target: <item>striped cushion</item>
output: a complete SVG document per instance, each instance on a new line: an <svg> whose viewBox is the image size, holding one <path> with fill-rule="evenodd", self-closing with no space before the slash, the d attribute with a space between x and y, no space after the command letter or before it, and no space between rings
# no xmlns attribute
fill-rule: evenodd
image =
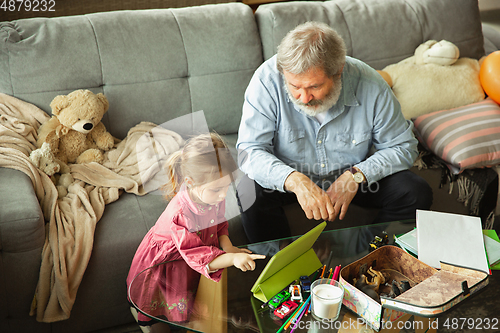
<svg viewBox="0 0 500 333"><path fill-rule="evenodd" d="M454 173L459 173L466 169L491 166L500 164L500 106L488 97L483 101L456 108L429 113L412 119L414 123L418 139L429 150L449 164Z"/></svg>

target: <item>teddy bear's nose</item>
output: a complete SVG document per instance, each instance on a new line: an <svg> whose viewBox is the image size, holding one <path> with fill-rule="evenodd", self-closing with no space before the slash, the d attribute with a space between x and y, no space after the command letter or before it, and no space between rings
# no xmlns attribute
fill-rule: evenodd
<svg viewBox="0 0 500 333"><path fill-rule="evenodd" d="M91 130L93 128L93 124L91 123L87 123L83 125L83 128L86 130Z"/></svg>

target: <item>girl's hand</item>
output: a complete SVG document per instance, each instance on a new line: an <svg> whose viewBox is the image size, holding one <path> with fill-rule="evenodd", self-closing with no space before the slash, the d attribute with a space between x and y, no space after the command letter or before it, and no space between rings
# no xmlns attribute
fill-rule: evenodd
<svg viewBox="0 0 500 333"><path fill-rule="evenodd" d="M233 261L233 265L238 268L244 272L250 270L254 270L255 268L255 264L254 260L257 259L265 259L265 255L254 254L242 253L235 253L234 256Z"/></svg>
<svg viewBox="0 0 500 333"><path fill-rule="evenodd" d="M248 249L240 248L239 248L232 245L223 250L227 253L247 253L249 254L253 252Z"/></svg>

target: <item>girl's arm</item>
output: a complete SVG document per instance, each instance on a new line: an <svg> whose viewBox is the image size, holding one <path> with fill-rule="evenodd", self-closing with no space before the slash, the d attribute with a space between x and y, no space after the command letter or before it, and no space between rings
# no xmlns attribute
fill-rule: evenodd
<svg viewBox="0 0 500 333"><path fill-rule="evenodd" d="M238 248L234 246L233 245L228 236L229 235L222 235L220 236L219 237L219 244L223 251L227 252L228 253L252 253L249 249Z"/></svg>
<svg viewBox="0 0 500 333"><path fill-rule="evenodd" d="M227 235L220 235L219 238L219 244L226 253L221 255L217 257L209 263L208 267L210 271L228 267L233 266L233 265L243 271L252 270L255 268L255 264L254 259L263 259L266 257L264 255L260 255L250 254L252 253L249 249L238 248L234 246Z"/></svg>
<svg viewBox="0 0 500 333"><path fill-rule="evenodd" d="M255 268L255 264L254 259L264 259L266 255L252 254L244 252L238 253L226 253L218 256L208 264L208 269L211 271L229 267L233 265L243 271L252 270Z"/></svg>

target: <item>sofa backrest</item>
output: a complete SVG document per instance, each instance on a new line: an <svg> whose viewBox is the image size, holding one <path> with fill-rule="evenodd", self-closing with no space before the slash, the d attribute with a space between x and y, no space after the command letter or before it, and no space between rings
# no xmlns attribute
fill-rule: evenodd
<svg viewBox="0 0 500 333"><path fill-rule="evenodd" d="M89 89L96 93L103 92L110 101L110 107L103 121L108 130L119 139L125 137L129 129L141 121L148 121L158 124L203 109L209 127L223 134L237 132L241 116L244 91L253 73L263 60L259 36L251 7L238 3L230 3L186 8L107 12L77 16L54 18L39 18L0 23L0 91L36 105L50 114L49 104L55 96L68 93L77 89Z"/></svg>
<svg viewBox="0 0 500 333"><path fill-rule="evenodd" d="M333 27L345 40L349 55L362 60L376 69L380 69L413 55L417 46L428 40L447 40L458 46L462 57L479 58L484 55L483 38L477 0L332 0L328 1L287 2L263 5L259 6L255 14L261 37L264 59L268 59L274 55L281 40L288 32L298 25L310 21L318 21L326 23Z"/></svg>

